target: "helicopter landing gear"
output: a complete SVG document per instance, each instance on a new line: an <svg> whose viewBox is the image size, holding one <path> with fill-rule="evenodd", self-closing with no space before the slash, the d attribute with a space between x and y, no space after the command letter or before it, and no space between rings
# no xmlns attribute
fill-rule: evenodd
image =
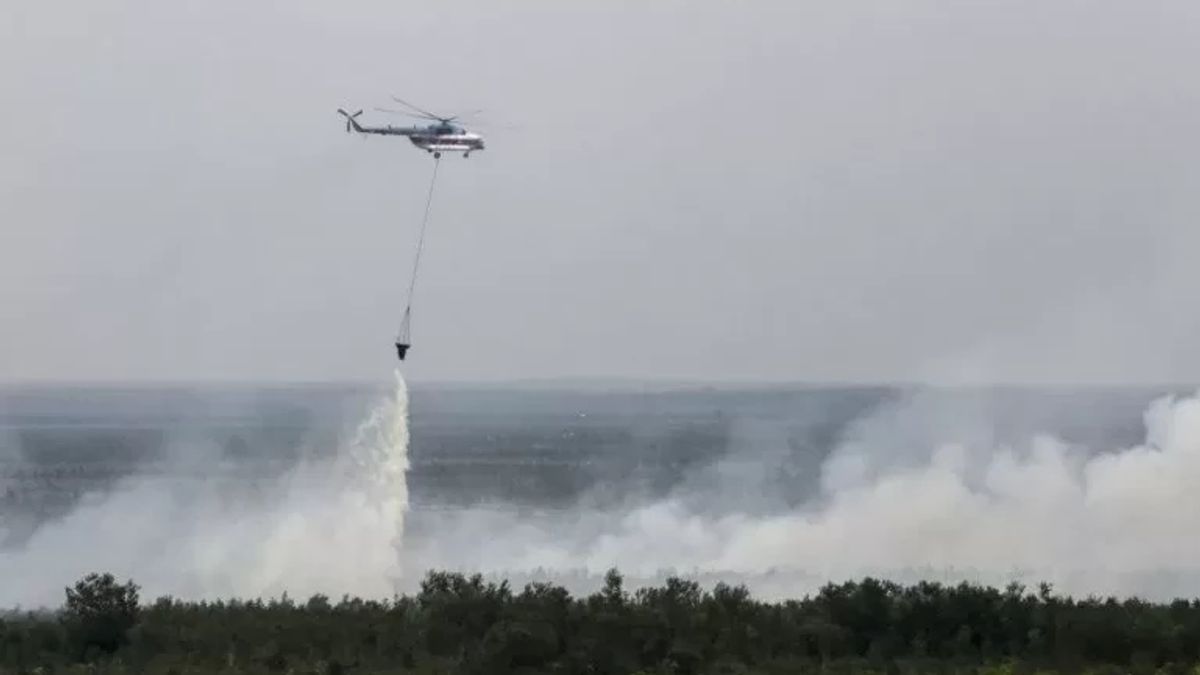
<svg viewBox="0 0 1200 675"><path fill-rule="evenodd" d="M469 158L470 153L469 152L464 152L463 155L464 158Z"/></svg>
<svg viewBox="0 0 1200 675"><path fill-rule="evenodd" d="M441 153L439 152L434 152L433 155L435 159L440 159L441 155Z"/></svg>

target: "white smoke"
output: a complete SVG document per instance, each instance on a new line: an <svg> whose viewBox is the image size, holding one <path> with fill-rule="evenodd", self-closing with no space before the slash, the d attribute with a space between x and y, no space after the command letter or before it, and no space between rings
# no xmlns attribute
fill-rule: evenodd
<svg viewBox="0 0 1200 675"><path fill-rule="evenodd" d="M15 525L9 512L10 506L9 501L11 492L16 486L9 473L9 467L16 463L19 458L19 448L15 435L11 430L0 426L0 547L4 544L12 534ZM5 403L1 399L0 403Z"/></svg>
<svg viewBox="0 0 1200 675"><path fill-rule="evenodd" d="M243 483L233 487L214 481L186 481L157 476L133 478L109 493L89 496L61 520L42 527L17 549L0 552L0 577L20 582L0 585L0 606L57 606L62 600L62 587L92 571L108 571L141 584L147 597L169 594L190 598L245 597L307 596L316 593L387 597L394 592L402 573L398 552L407 510L408 426L406 385L397 371L394 393L377 406L353 437L333 458L303 462L280 480L270 480L257 492L247 492Z"/></svg>
<svg viewBox="0 0 1200 675"><path fill-rule="evenodd" d="M985 429L974 434L962 420L946 420L940 407L924 406L919 396L902 406L888 408L858 422L848 440L824 462L821 495L800 509L768 516L734 510L715 516L697 511L681 495L622 512L548 515L541 520L477 511L451 515L440 524L438 540L405 549L417 565L527 574L542 567L593 577L612 565L646 581L661 577L664 570L744 581L755 591L770 596L803 594L822 582L873 574L911 581L918 578L967 579L992 583L1049 581L1073 593L1137 594L1157 597L1200 594L1200 541L1194 535L1200 507L1200 397L1157 399L1145 413L1145 442L1125 449L1078 449L1052 437L1040 437L1019 448L994 445Z"/></svg>
<svg viewBox="0 0 1200 675"><path fill-rule="evenodd" d="M144 477L82 504L60 521L43 527L18 550L0 553L0 575L22 582L0 587L0 606L59 604L62 586L90 571L105 570L139 581L148 597L168 593L186 597L352 595L383 597L411 589L428 568L479 571L516 580L545 577L584 591L609 567L620 567L633 583L659 581L666 572L745 583L764 597L798 596L823 583L870 574L902 580L1050 581L1066 592L1132 594L1156 598L1200 594L1200 541L1193 536L1200 502L1200 396L1161 398L1144 412L1144 440L1128 448L1076 447L1048 435L1005 445L985 423L990 411L958 407L954 413L918 393L857 420L822 466L819 493L799 507L764 510L761 500L748 499L753 482L779 472L716 463L710 474L685 477L677 491L651 502L605 509L586 499L567 512L506 511L483 508L422 514L422 532L406 532L407 392L398 374L395 393L380 405L334 459L306 462L252 494L215 483ZM768 465L787 461L786 452L766 452Z"/></svg>

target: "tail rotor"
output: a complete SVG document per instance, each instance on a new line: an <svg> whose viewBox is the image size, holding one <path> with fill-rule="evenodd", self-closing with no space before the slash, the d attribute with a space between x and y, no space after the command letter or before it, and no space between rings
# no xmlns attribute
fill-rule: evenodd
<svg viewBox="0 0 1200 675"><path fill-rule="evenodd" d="M355 118L362 114L363 110L359 110L351 115L343 109L339 108L337 112L346 118L346 132L348 133L352 131L352 129L357 127L357 123L355 122Z"/></svg>

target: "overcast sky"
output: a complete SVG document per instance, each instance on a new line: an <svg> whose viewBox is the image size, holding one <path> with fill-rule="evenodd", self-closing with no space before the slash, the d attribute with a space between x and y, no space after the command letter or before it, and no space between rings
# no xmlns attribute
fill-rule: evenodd
<svg viewBox="0 0 1200 675"><path fill-rule="evenodd" d="M401 2L15 1L0 11L0 380L374 380L387 378L432 160L403 139L347 136L336 107L366 108L363 122L397 121L371 110L396 94L430 108L455 112L481 108L487 151L444 160L417 293L409 374L420 381L587 376L724 380L1200 381L1200 5L1192 1L818 2Z"/></svg>

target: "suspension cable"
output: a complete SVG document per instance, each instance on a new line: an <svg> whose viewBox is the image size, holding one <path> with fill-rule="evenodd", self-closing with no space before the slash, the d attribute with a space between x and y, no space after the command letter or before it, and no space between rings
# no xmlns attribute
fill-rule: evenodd
<svg viewBox="0 0 1200 675"><path fill-rule="evenodd" d="M413 300L415 285L417 280L419 264L422 252L425 235L431 211L432 201L436 184L437 175L440 164L440 158L435 158L433 171L428 192L415 255L405 311L405 315L403 319L402 332L408 328Z"/></svg>

